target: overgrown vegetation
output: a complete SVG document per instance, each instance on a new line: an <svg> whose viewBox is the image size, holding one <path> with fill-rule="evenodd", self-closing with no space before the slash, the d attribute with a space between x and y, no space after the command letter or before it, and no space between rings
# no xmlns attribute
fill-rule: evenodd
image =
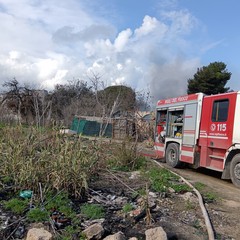
<svg viewBox="0 0 240 240"><path fill-rule="evenodd" d="M180 183L179 178L166 169L158 168L148 163L145 158L137 154L137 143L126 140L119 144L100 141L92 141L78 137L69 137L59 134L57 129L50 130L44 129L29 128L20 126L11 127L7 126L0 129L0 184L7 189L11 189L12 193L10 200L4 202L4 207L6 210L24 217L27 222L50 222L56 217L64 218L66 225L61 228L57 228L57 231L60 235L56 239L86 239L81 233L81 223L82 219L97 219L105 217L105 208L98 204L88 203L83 204L77 209L72 208L74 199L79 199L83 200L88 190L88 181L98 177L97 173L102 170L109 169L105 172L110 172L110 169L129 171L140 170L143 181L146 181L147 186L147 190L141 186L134 192L135 196L139 195L146 196L148 189L159 192L166 192L170 187L176 192L183 192L190 191L189 187L184 184ZM20 198L19 193L23 190L30 190L33 194L27 199ZM126 203L122 208L122 213L129 213L133 208L132 203ZM192 205L188 203L185 208L193 209ZM211 196L205 198L210 200Z"/></svg>
<svg viewBox="0 0 240 240"><path fill-rule="evenodd" d="M146 167L146 161L145 157L141 156L137 153L137 143L132 142L128 140L125 140L127 141L123 141L121 144L115 145L118 147L115 147L113 151L110 159L108 163L110 167L111 168L115 170L128 171L139 170L142 168Z"/></svg>
<svg viewBox="0 0 240 240"><path fill-rule="evenodd" d="M2 95L0 110L1 113L0 120L9 123L20 123L30 125L34 125L38 127L45 127L53 124L53 122L59 124L68 125L71 123L73 115L91 116L104 117L102 118L111 117L116 113L120 113L124 115L137 109L145 110L149 100L142 94L136 93L131 87L123 85L106 87L99 74L92 73L94 76L89 76L90 84L87 81L76 79L69 81L65 84L59 84L55 85L54 90L50 92L43 90L35 89L19 82L16 78L5 82L3 85L4 91Z"/></svg>
<svg viewBox="0 0 240 240"><path fill-rule="evenodd" d="M9 201L5 201L4 205L5 209L15 214L22 215L29 222L43 222L50 221L57 216L65 217L68 224L63 229L59 229L60 236L57 239L72 239L76 237L84 239L84 236L81 236L80 219L76 211L72 207L71 198L79 199L83 198L88 189L88 183L89 179L93 179L98 171L107 167L123 169L129 171L143 168L146 163L145 158L137 155L137 144L130 141L123 142L122 144L107 144L103 141L92 141L78 137L69 137L59 134L57 129L52 130L17 126L12 127L6 126L0 129L0 162L1 166L0 173L0 184L5 188L11 189L13 194ZM80 207L80 214L85 218L92 219L103 218L105 215L105 210L101 205L85 203ZM27 199L20 198L19 193L23 190L31 190L32 196ZM131 210L133 206L127 205L122 210L126 212ZM112 163L107 166L110 161Z"/></svg>
<svg viewBox="0 0 240 240"><path fill-rule="evenodd" d="M39 183L41 183L44 191L56 190L59 191L64 189L72 195L80 197L87 187L87 181L88 179L96 168L99 160L98 150L99 146L94 142L90 142L86 147L81 141L79 137L73 141L70 139L61 135L56 131L50 131L43 134L39 131L33 128L15 127L6 127L1 130L0 139L0 174L2 178L12 182L16 191L22 189L30 189L36 193L39 193Z"/></svg>

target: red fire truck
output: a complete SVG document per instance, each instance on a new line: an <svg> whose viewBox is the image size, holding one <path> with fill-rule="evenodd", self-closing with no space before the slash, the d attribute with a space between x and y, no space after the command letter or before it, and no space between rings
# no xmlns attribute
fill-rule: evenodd
<svg viewBox="0 0 240 240"><path fill-rule="evenodd" d="M157 101L156 114L156 120L155 149L157 157L166 159L167 164L173 167L179 167L182 163L187 163L195 168L201 167L211 169L222 172L222 179L231 179L236 186L240 188L240 92L232 92L228 93L207 96L202 93L199 93L161 100Z"/></svg>

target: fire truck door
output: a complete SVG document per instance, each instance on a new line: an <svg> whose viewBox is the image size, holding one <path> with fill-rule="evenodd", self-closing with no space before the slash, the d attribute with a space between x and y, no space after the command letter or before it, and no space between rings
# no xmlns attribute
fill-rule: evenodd
<svg viewBox="0 0 240 240"><path fill-rule="evenodd" d="M181 161L185 162L190 163L192 164L194 161L194 146L196 142L196 130L197 110L197 103L193 103L195 104L189 104L185 105L184 114L182 142L180 157Z"/></svg>
<svg viewBox="0 0 240 240"><path fill-rule="evenodd" d="M185 106L184 123L183 141L183 145L193 146L195 143L195 136L196 126L196 122L197 116L196 118L197 112L197 103L193 104L190 104Z"/></svg>
<svg viewBox="0 0 240 240"><path fill-rule="evenodd" d="M223 162L226 151L231 145L232 139L233 121L235 104L234 96L218 95L220 96L211 96L204 98L202 112L200 132L200 137L201 153L200 166L209 168L220 171L223 170Z"/></svg>

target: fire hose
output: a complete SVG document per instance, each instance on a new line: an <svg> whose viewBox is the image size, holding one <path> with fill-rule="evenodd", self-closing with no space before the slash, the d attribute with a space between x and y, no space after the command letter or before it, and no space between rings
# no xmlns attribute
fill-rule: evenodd
<svg viewBox="0 0 240 240"><path fill-rule="evenodd" d="M203 199L199 191L188 181L184 178L178 174L174 172L169 169L166 169L169 171L180 178L183 182L189 186L195 193L197 195L200 207L205 221L206 229L207 227L208 236L209 240L213 240L215 239L214 235L214 231L207 211L204 204ZM154 162L162 168L166 168L164 166L155 160L153 160Z"/></svg>

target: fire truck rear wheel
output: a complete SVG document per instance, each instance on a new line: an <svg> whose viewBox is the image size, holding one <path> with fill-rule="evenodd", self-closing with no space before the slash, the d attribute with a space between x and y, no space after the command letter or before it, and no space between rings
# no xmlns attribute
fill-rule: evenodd
<svg viewBox="0 0 240 240"><path fill-rule="evenodd" d="M230 173L231 179L234 185L240 188L240 154L236 154L233 158L231 162L230 169Z"/></svg>
<svg viewBox="0 0 240 240"><path fill-rule="evenodd" d="M166 160L167 164L174 168L178 167L182 164L181 163L179 160L179 145L175 143L170 143L167 148L166 153Z"/></svg>

